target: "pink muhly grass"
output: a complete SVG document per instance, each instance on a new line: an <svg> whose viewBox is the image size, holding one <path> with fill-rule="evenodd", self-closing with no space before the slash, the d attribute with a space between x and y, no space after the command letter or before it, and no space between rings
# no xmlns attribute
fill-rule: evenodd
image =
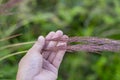
<svg viewBox="0 0 120 80"><path fill-rule="evenodd" d="M54 51L61 50L66 50L68 52L82 51L87 52L91 52L98 53L103 51L118 52L120 51L120 41L119 40L115 40L104 38L90 37L72 37L68 38L65 39L61 38L48 39L45 41L60 41L64 42L67 41L67 46L64 46L64 45L53 47L55 48L52 47L48 49L43 49L47 51L48 50ZM79 42L79 44L73 45L69 44L73 42Z"/></svg>
<svg viewBox="0 0 120 80"><path fill-rule="evenodd" d="M23 0L10 0L4 4L3 3L1 7L0 5L0 14L1 14L5 13L16 5L22 1Z"/></svg>

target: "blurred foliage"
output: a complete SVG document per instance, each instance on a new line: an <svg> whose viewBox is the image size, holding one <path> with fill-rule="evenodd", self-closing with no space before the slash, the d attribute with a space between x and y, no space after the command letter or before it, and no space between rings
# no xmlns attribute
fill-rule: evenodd
<svg viewBox="0 0 120 80"><path fill-rule="evenodd" d="M8 56L17 52L20 53L23 51L27 50L32 46L31 42L30 44L20 44L23 42L25 43L30 42L36 40L39 35L43 35L45 36L49 32L59 30L57 29L63 30L64 33L70 36L91 36L104 37L114 39L120 39L120 0L22 0L22 2L15 7L11 9L6 13L4 14L0 14L0 80L4 80L8 79L15 80L17 69L18 63L21 58L25 54L18 54L11 57L5 58L3 59L4 56ZM59 71L59 75L58 80L120 80L120 57L119 53L103 52L102 51L102 55L80 52L76 52L74 53L66 53L62 64ZM1 5L7 1L8 0L0 0ZM15 46L11 46L16 43L22 45ZM19 35L15 37L13 38L9 38L14 35ZM8 46L9 44L9 47L5 47Z"/></svg>

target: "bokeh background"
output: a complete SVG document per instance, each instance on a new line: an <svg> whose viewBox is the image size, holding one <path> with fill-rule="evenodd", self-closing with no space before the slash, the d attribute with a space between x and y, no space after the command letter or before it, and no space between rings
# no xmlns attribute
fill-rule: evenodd
<svg viewBox="0 0 120 80"><path fill-rule="evenodd" d="M120 38L120 0L19 0L21 4L11 3L11 4L16 6L5 8L7 12L0 12L0 80L15 80L18 64L19 60L25 55L25 51L29 49L32 45L32 41L35 41L38 37L40 35L46 35L51 31L61 30L66 34L69 36L93 36L107 38L119 40ZM72 53L66 53L66 54L60 68L58 80L120 80L120 53L105 52L101 52L102 55L88 53L80 52L76 52ZM0 0L0 5L4 4L11 0Z"/></svg>

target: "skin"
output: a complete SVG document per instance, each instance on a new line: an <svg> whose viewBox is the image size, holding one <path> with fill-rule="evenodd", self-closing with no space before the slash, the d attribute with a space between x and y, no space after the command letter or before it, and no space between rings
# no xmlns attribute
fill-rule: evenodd
<svg viewBox="0 0 120 80"><path fill-rule="evenodd" d="M59 50L55 52L51 51L43 51L43 47L44 48L54 47L62 45L66 46L67 44L67 42L63 42L51 41L45 41L45 39L50 39L59 37L68 38L66 35L63 35L63 32L59 30L56 32L50 32L45 38L42 36L40 36L36 42L32 47L20 61L19 64L17 76L16 80L56 80L58 76L58 70L61 63L64 55L66 51L67 50Z"/></svg>

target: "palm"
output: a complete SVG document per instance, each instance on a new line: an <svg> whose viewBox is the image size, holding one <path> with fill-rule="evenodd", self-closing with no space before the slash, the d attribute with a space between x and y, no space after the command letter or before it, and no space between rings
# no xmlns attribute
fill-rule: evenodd
<svg viewBox="0 0 120 80"><path fill-rule="evenodd" d="M40 71L40 75L39 73L35 78L35 80L43 80L41 79L48 80L55 80L57 78L58 70L60 64L64 55L65 51L63 50L61 50L56 52L52 51L54 52L49 51L45 52L43 50L42 54L43 58L42 57L43 60L42 71ZM46 44L45 48L55 47L58 46L62 45L66 45L66 43L65 42L61 42L49 41L51 42L46 42ZM46 39L49 39L59 37L65 37L66 39L66 36L63 36L63 33L58 31L57 33L56 31L56 35L54 32L49 33L46 37ZM45 75L47 76L43 76L43 74Z"/></svg>

